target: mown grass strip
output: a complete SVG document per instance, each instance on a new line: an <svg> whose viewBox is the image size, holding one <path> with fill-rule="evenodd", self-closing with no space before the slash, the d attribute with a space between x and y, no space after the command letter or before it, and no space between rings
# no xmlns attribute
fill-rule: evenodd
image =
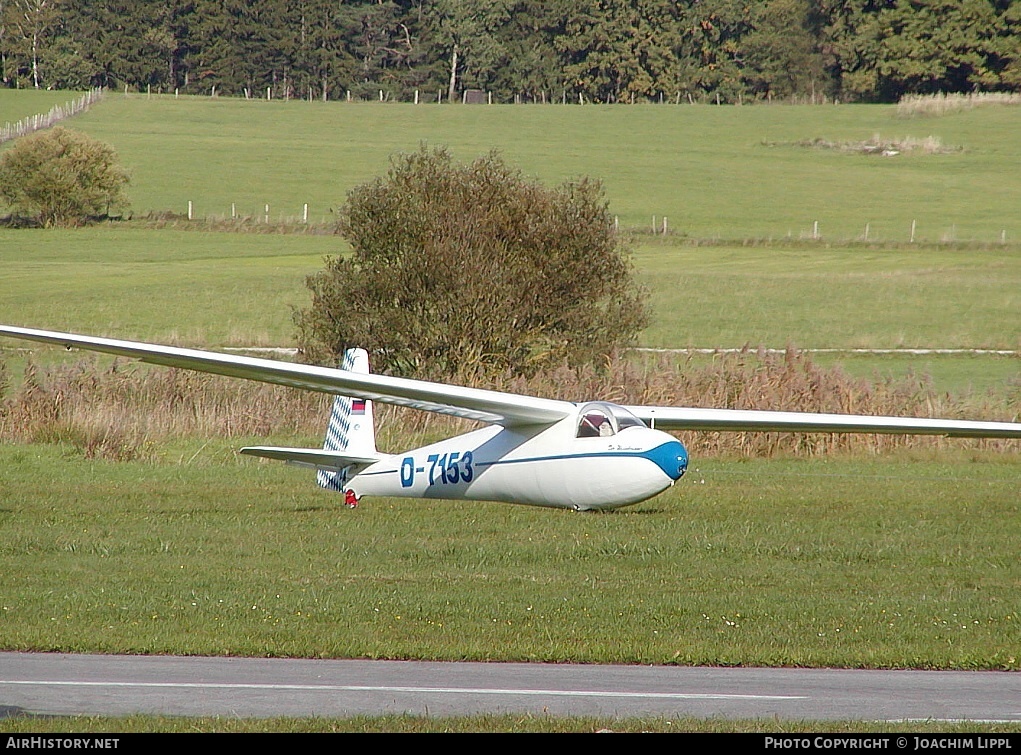
<svg viewBox="0 0 1021 755"><path fill-rule="evenodd" d="M1019 340L1011 325L1021 302L1021 255L999 249L945 246L873 247L778 243L758 246L707 245L645 240L636 245L635 259L638 275L648 288L655 317L639 341L644 346L670 348L713 347L890 348L906 347L1018 349ZM321 268L323 257L347 252L343 240L333 235L269 235L104 226L73 231L0 230L0 322L197 346L287 346L293 344L292 308L308 305L305 276ZM1018 372L1015 359L996 357L923 357L887 355L819 358L826 363L840 362L858 376L931 374L943 390L1011 391ZM1 345L20 375L18 343Z"/></svg>
<svg viewBox="0 0 1021 755"><path fill-rule="evenodd" d="M1021 576L1013 535L1021 525L1015 458L982 456L802 461L700 461L672 492L614 514L589 516L497 504L379 499L349 512L299 470L237 459L227 444L212 442L167 448L160 463L89 462L52 446L1 447L0 570L8 575L0 608L0 642L5 649L90 652L538 661L999 669L1021 669L1021 603L1014 588Z"/></svg>

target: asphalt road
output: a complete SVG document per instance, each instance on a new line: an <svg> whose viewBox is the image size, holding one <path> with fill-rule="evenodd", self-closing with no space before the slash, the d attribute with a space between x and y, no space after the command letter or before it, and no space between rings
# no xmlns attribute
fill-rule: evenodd
<svg viewBox="0 0 1021 755"><path fill-rule="evenodd" d="M411 713L438 716L499 713L633 717L687 716L821 721L843 719L902 721L926 720L1021 721L1021 674L1009 672L963 672L669 667L223 658L147 656L87 656L58 654L0 653L0 717L24 714L120 716L135 713L193 716L268 717L272 716L323 717Z"/></svg>

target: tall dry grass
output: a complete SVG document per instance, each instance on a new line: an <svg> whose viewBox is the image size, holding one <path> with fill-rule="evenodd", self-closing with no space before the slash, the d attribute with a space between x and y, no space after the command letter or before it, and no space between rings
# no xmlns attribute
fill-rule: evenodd
<svg viewBox="0 0 1021 755"><path fill-rule="evenodd" d="M512 387L571 400L586 400L595 396L623 404L679 406L981 419L1009 419L1017 415L1007 400L976 396L953 396L937 392L926 375L913 375L900 379L865 379L852 377L838 367L828 368L816 364L808 354L792 348L781 354L749 349L739 353L720 353L708 365L689 359L681 364L671 355L648 356L645 360L615 358L604 373L594 370L551 373ZM960 447L960 441L933 437L856 434L699 432L683 434L686 443L697 455L736 454L760 456L783 454L821 455L832 452L880 453L898 447L924 448L941 447L949 443ZM981 447L1017 450L1017 444L984 440L970 442Z"/></svg>
<svg viewBox="0 0 1021 755"><path fill-rule="evenodd" d="M794 146L816 149L884 156L892 156L904 153L917 153L926 155L947 154L963 151L961 147L944 145L940 137L931 135L924 137L907 136L890 138L876 133L870 139L859 141L834 141L821 138L817 138L793 142ZM782 143L764 142L765 146L786 146Z"/></svg>
<svg viewBox="0 0 1021 755"><path fill-rule="evenodd" d="M263 216L247 214L232 217L224 215L205 215L189 219L187 214L165 211L157 212L151 211L143 215L130 216L129 220L136 227L159 230L187 230L207 232L244 233L272 235L286 234L297 235L336 235L335 220L313 219L306 221L297 216L283 216L275 215L267 219Z"/></svg>
<svg viewBox="0 0 1021 755"><path fill-rule="evenodd" d="M321 436L324 432L331 396L182 370L155 368L116 361L106 368L89 358L71 365L42 369L30 362L18 387L0 361L0 442L64 442L91 458L155 460L161 444L168 439L194 437ZM558 368L528 379L507 377L491 388L576 401L599 399L617 403L1006 420L1017 417L1017 399L986 396L953 396L937 392L925 376L869 380L851 377L840 369L819 367L807 354L791 349L783 354L749 351L716 355L709 363L679 362L673 355L614 357L601 369ZM696 455L734 454L765 456L781 454L821 455L833 452L875 454L898 448L981 448L1017 451L1017 442L860 434L742 433L684 433L684 440ZM395 407L376 405L380 449L396 451L432 439L471 429L471 422Z"/></svg>
<svg viewBox="0 0 1021 755"><path fill-rule="evenodd" d="M320 421L329 405L323 396L256 383L242 383L184 370L154 369L117 361L107 367L101 367L91 358L73 364L42 370L30 361L20 386L0 399L0 440L12 442L68 442L88 456L123 460L154 457L160 440L192 436L265 436L308 432L313 418Z"/></svg>
<svg viewBox="0 0 1021 755"><path fill-rule="evenodd" d="M1021 94L1002 92L977 92L967 94L959 93L905 96L898 102L897 113L899 117L939 116L983 106L1021 105Z"/></svg>

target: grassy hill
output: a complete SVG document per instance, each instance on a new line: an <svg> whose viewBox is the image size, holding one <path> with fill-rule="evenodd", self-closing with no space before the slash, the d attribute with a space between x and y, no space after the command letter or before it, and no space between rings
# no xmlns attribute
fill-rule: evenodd
<svg viewBox="0 0 1021 755"><path fill-rule="evenodd" d="M416 149L420 143L448 146L464 160L496 148L526 173L553 183L582 174L604 179L611 208L629 228L662 228L663 216L673 232L701 238L771 238L817 234L830 239L853 239L868 233L871 240L908 241L914 221L916 240L958 239L990 242L1021 239L1021 219L1015 210L1021 193L1021 173L1007 167L1021 163L1021 143L1016 138L1016 108L989 108L964 111L937 118L900 118L893 106L459 106L263 101L109 95L102 105L74 120L74 126L115 145L132 174L134 211L186 211L189 200L199 215L230 215L232 203L240 214L263 216L268 203L272 218L300 216L308 202L312 219L327 219L352 186L385 172L391 154ZM886 157L853 150L875 139L898 147L900 155Z"/></svg>
<svg viewBox="0 0 1021 755"><path fill-rule="evenodd" d="M78 97L80 93L63 91L29 90L13 90L5 89L0 92L0 125L7 124L14 124L24 118L31 116L48 112L54 105L62 105Z"/></svg>
<svg viewBox="0 0 1021 755"><path fill-rule="evenodd" d="M1017 313L1021 288L1021 217L1015 212L1021 191L1021 143L1015 137L1016 108L978 108L941 117L902 118L888 106L458 106L262 101L113 95L68 123L114 145L131 173L133 213L186 213L190 201L196 217L250 216L257 229L268 213L271 224L299 219L307 202L310 222L328 228L348 189L386 171L390 155L425 143L446 145L464 160L497 148L526 173L553 182L582 174L600 177L622 226L638 229L635 261L657 313L641 344L661 348L799 345L820 348L1018 348ZM109 226L74 232L0 231L0 317L5 321L209 345L288 345L291 339L290 308L306 302L303 278L345 247L339 237L183 232L195 225L177 220L172 231ZM1002 386L1016 374L1015 361L998 358L845 358L854 371L921 369L947 375L951 386ZM0 92L3 111L46 110L62 93ZM873 141L905 148L890 158L852 149ZM669 234L652 237L652 224L661 232L665 215Z"/></svg>

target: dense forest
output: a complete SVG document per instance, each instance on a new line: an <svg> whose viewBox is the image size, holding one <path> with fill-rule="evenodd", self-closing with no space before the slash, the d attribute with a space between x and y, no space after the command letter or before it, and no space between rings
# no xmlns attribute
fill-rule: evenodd
<svg viewBox="0 0 1021 755"><path fill-rule="evenodd" d="M0 81L7 87L85 89L90 87L260 97L316 98L461 99L466 91L482 91L495 102L741 101L780 98L894 101L906 94L1021 90L1021 2L1002 0L517 0L121 0L106 3L75 0L0 0Z"/></svg>

